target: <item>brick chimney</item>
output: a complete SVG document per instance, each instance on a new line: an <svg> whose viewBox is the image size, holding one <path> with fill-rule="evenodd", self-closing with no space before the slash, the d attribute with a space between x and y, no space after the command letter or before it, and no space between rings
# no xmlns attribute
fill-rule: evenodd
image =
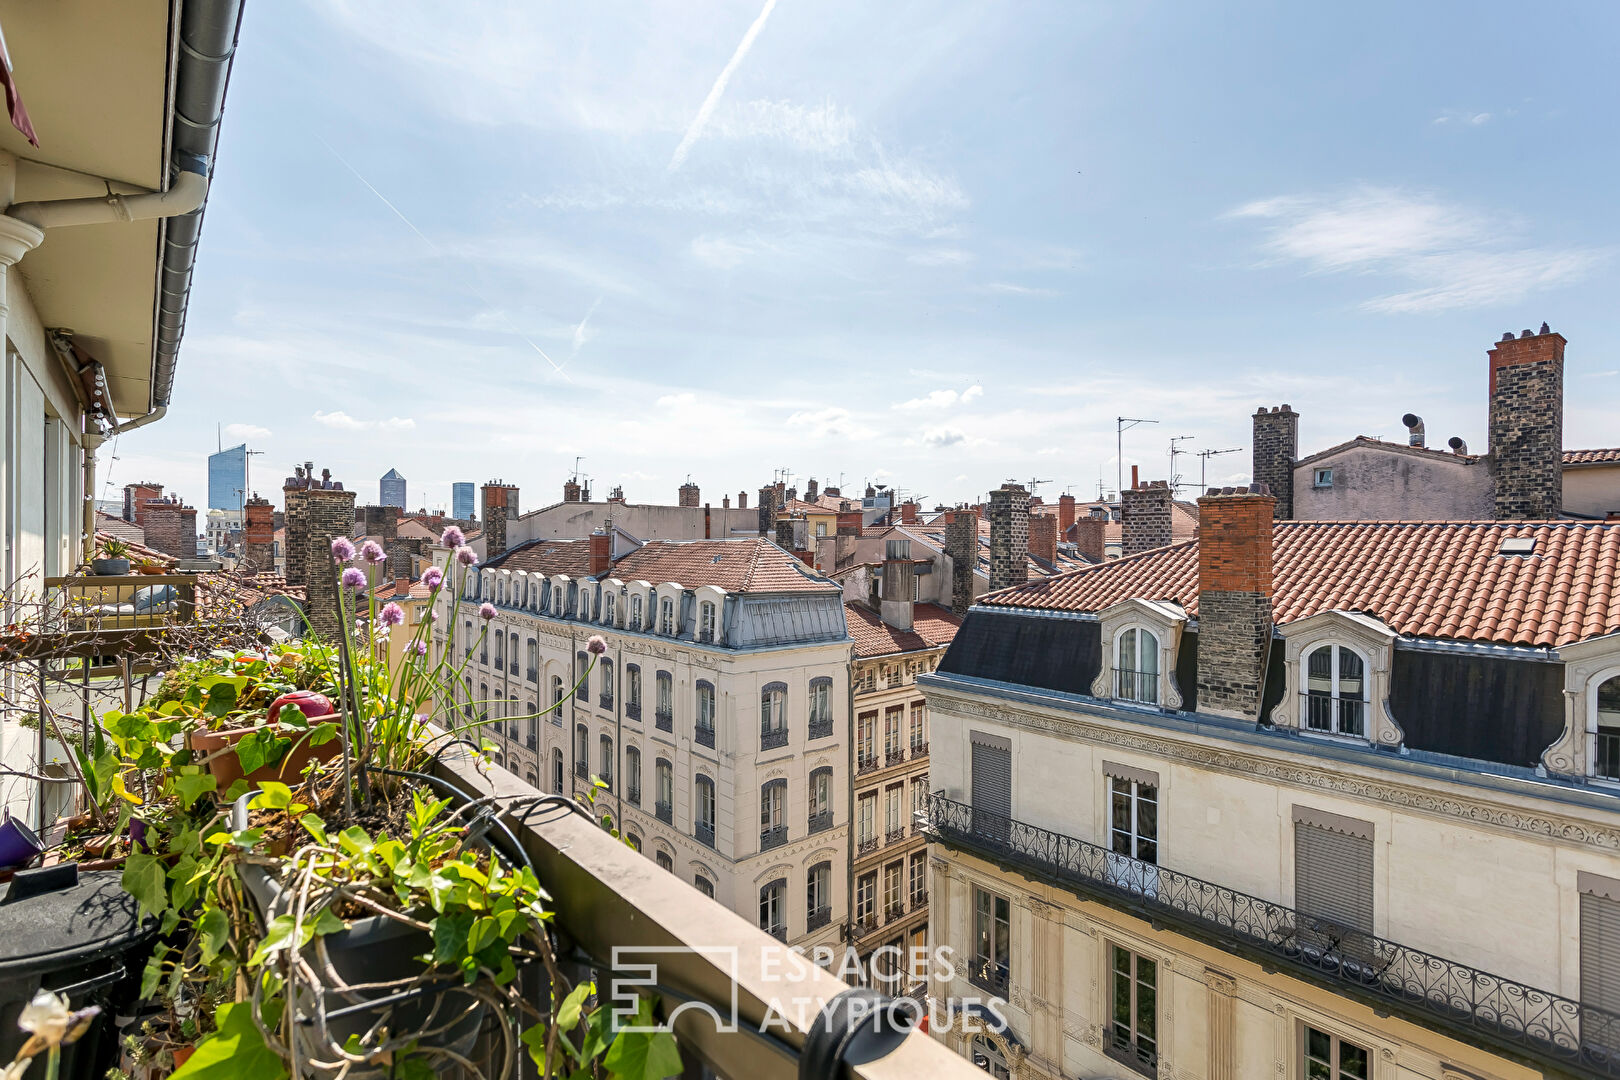
<svg viewBox="0 0 1620 1080"><path fill-rule="evenodd" d="M805 493L805 501L810 502L814 502L818 496L818 480L813 477L807 481Z"/></svg>
<svg viewBox="0 0 1620 1080"><path fill-rule="evenodd" d="M1267 485L1274 497L1276 520L1290 520L1294 517L1293 498L1293 466L1298 454L1298 415L1288 404L1259 408L1253 418L1252 482Z"/></svg>
<svg viewBox="0 0 1620 1080"><path fill-rule="evenodd" d="M185 504L178 495L147 499L144 505L144 518L145 544L175 558L188 559L197 558L196 509Z"/></svg>
<svg viewBox="0 0 1620 1080"><path fill-rule="evenodd" d="M1197 660L1197 705L1199 710L1245 720L1259 720L1272 625L1274 499L1261 483L1239 488L1210 489L1200 500Z"/></svg>
<svg viewBox="0 0 1620 1080"><path fill-rule="evenodd" d="M992 591L1020 584L1027 580L1028 570L1026 555L1029 543L1029 527L1028 492L1019 484L1008 483L991 492L988 515L990 526L990 587Z"/></svg>
<svg viewBox="0 0 1620 1080"><path fill-rule="evenodd" d="M1122 554L1127 556L1143 551L1168 545L1171 541L1171 493L1167 481L1148 481L1121 493Z"/></svg>
<svg viewBox="0 0 1620 1080"><path fill-rule="evenodd" d="M160 498L163 492L163 485L153 482L139 482L125 485L123 519L144 527L145 521L145 505L147 501Z"/></svg>
<svg viewBox="0 0 1620 1080"><path fill-rule="evenodd" d="M274 512L271 502L255 494L245 503L244 540L244 567L251 572L272 572L274 568Z"/></svg>
<svg viewBox="0 0 1620 1080"><path fill-rule="evenodd" d="M577 503L582 501L582 489L579 483L572 479L568 479L563 486L563 501L566 503Z"/></svg>
<svg viewBox="0 0 1620 1080"><path fill-rule="evenodd" d="M910 541L902 536L891 536L885 543L885 556L881 572L882 588L879 608L880 616L885 623L900 630L911 630L913 626L914 610L913 594L915 569L911 561Z"/></svg>
<svg viewBox="0 0 1620 1080"><path fill-rule="evenodd" d="M979 550L978 516L973 510L959 509L949 513L946 529L946 553L952 561L952 610L959 615L966 613L973 602L973 588Z"/></svg>
<svg viewBox="0 0 1620 1080"><path fill-rule="evenodd" d="M919 524L918 510L920 506L914 501L908 501L900 504L900 524Z"/></svg>
<svg viewBox="0 0 1620 1080"><path fill-rule="evenodd" d="M1069 530L1076 520L1076 500L1074 496L1069 494L1063 494L1058 501L1058 511L1057 518L1059 539L1068 537Z"/></svg>
<svg viewBox="0 0 1620 1080"><path fill-rule="evenodd" d="M746 491L740 491L738 497L738 501L737 505L739 509L746 510L748 506L748 496Z"/></svg>
<svg viewBox="0 0 1620 1080"><path fill-rule="evenodd" d="M518 516L519 490L515 485L507 485L497 479L484 484L481 489L485 559L491 559L505 552L508 546L508 526L510 521ZM575 483L576 495L578 487Z"/></svg>
<svg viewBox="0 0 1620 1080"><path fill-rule="evenodd" d="M1028 553L1049 564L1056 564L1058 541L1058 520L1056 516L1048 514L1030 516L1028 522Z"/></svg>
<svg viewBox="0 0 1620 1080"><path fill-rule="evenodd" d="M1106 528L1108 521L1106 516L1089 514L1077 518L1074 524L1074 541L1080 554L1098 562L1104 561L1106 554Z"/></svg>
<svg viewBox="0 0 1620 1080"><path fill-rule="evenodd" d="M312 464L287 480L284 489L284 521L286 544L286 577L289 585L303 586L306 594L306 614L313 632L330 641L338 630L337 579L330 548L333 538L350 535L355 521L355 494L330 481L328 472L324 470L322 480L314 480Z"/></svg>
<svg viewBox="0 0 1620 1080"><path fill-rule="evenodd" d="M698 485L694 484L689 480L678 488L678 505L682 507L696 507L700 505L700 490Z"/></svg>
<svg viewBox="0 0 1620 1080"><path fill-rule="evenodd" d="M607 530L597 530L589 536L589 555L590 575L594 577L608 571L612 563L611 556L612 536Z"/></svg>
<svg viewBox="0 0 1620 1080"><path fill-rule="evenodd" d="M1489 451L1495 488L1495 515L1498 520L1540 520L1556 518L1562 510L1563 376L1565 339L1543 323L1538 334L1526 329L1517 339L1509 331L1489 353Z"/></svg>
<svg viewBox="0 0 1620 1080"><path fill-rule="evenodd" d="M770 537L774 535L776 515L781 506L777 501L777 485L763 485L759 490L756 512L758 533L764 537Z"/></svg>

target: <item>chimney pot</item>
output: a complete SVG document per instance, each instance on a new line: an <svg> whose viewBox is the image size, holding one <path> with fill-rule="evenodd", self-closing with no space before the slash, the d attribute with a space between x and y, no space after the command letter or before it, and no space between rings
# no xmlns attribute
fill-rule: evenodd
<svg viewBox="0 0 1620 1080"><path fill-rule="evenodd" d="M1198 702L1200 710L1242 719L1259 720L1272 622L1273 564L1273 498L1263 493L1234 493L1228 488L1218 495L1214 491L1199 500L1199 565Z"/></svg>

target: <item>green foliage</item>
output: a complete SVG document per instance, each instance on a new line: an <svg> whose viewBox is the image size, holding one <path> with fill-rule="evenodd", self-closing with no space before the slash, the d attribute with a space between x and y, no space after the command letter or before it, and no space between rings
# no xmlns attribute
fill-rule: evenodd
<svg viewBox="0 0 1620 1080"><path fill-rule="evenodd" d="M200 1041L190 1059L171 1075L171 1080L285 1080L289 1073L281 1057L268 1047L253 1017L251 1003L233 1003L222 1004L215 1014L216 1031Z"/></svg>

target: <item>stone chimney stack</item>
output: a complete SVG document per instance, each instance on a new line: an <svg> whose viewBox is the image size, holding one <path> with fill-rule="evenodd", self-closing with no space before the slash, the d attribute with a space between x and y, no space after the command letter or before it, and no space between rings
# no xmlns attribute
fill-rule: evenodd
<svg viewBox="0 0 1620 1080"><path fill-rule="evenodd" d="M774 535L776 514L780 507L776 500L777 492L777 485L766 485L759 488L756 512L759 536L770 537Z"/></svg>
<svg viewBox="0 0 1620 1080"><path fill-rule="evenodd" d="M1028 522L1028 553L1048 564L1055 564L1057 559L1058 539L1058 517L1048 514L1030 515Z"/></svg>
<svg viewBox="0 0 1620 1080"><path fill-rule="evenodd" d="M582 489L580 484L574 479L568 479L563 486L563 501L566 503L577 503L582 501Z"/></svg>
<svg viewBox="0 0 1620 1080"><path fill-rule="evenodd" d="M1063 494L1058 501L1058 512L1057 516L1058 536L1060 540L1067 538L1069 530L1076 520L1076 498L1070 494Z"/></svg>
<svg viewBox="0 0 1620 1080"><path fill-rule="evenodd" d="M123 519L143 527L145 523L145 505L148 501L161 498L164 485L153 482L138 482L125 485Z"/></svg>
<svg viewBox="0 0 1620 1080"><path fill-rule="evenodd" d="M1105 561L1106 556L1106 528L1108 521L1106 515L1088 515L1077 517L1075 524L1075 543L1079 553L1097 562Z"/></svg>
<svg viewBox="0 0 1620 1080"><path fill-rule="evenodd" d="M1148 481L1121 493L1122 555L1127 556L1143 551L1168 545L1171 541L1171 506L1172 496L1167 481Z"/></svg>
<svg viewBox="0 0 1620 1080"><path fill-rule="evenodd" d="M700 487L689 480L678 488L678 505L682 507L696 507L700 505Z"/></svg>
<svg viewBox="0 0 1620 1080"><path fill-rule="evenodd" d="M484 484L481 489L485 559L493 559L507 550L509 522L518 516L519 490L515 485L507 485L497 479Z"/></svg>
<svg viewBox="0 0 1620 1080"><path fill-rule="evenodd" d="M979 550L978 518L974 510L958 509L950 513L946 527L946 553L952 562L952 610L959 615L966 614L973 601L973 589Z"/></svg>
<svg viewBox="0 0 1620 1080"><path fill-rule="evenodd" d="M306 615L315 634L329 641L333 640L338 630L337 570L332 559L331 544L336 537L351 535L355 520L355 493L329 480L329 472L325 471L321 480L314 480L312 465L306 464L305 469L286 481L284 488L284 523L286 539L286 578L289 585L303 586L306 596Z"/></svg>
<svg viewBox="0 0 1620 1080"><path fill-rule="evenodd" d="M810 502L814 502L818 496L818 480L813 477L807 481L805 493L805 501Z"/></svg>
<svg viewBox="0 0 1620 1080"><path fill-rule="evenodd" d="M1024 583L1028 574L1027 554L1029 542L1029 514L1028 493L1020 484L1008 483L991 492L988 514L990 529L990 587L993 591Z"/></svg>
<svg viewBox="0 0 1620 1080"><path fill-rule="evenodd" d="M1276 520L1290 520L1294 517L1293 494L1293 468L1298 452L1298 415L1287 403L1279 407L1259 408L1253 418L1252 479L1254 483L1265 484L1274 497Z"/></svg>
<svg viewBox="0 0 1620 1080"><path fill-rule="evenodd" d="M728 495L722 497L722 509L729 509L731 505L731 497Z"/></svg>
<svg viewBox="0 0 1620 1080"><path fill-rule="evenodd" d="M244 561L246 570L253 573L270 572L274 570L274 542L273 507L270 501L255 494L245 503L244 538Z"/></svg>
<svg viewBox="0 0 1620 1080"><path fill-rule="evenodd" d="M911 561L910 540L902 536L885 539L885 559L882 565L882 587L879 608L880 616L885 623L900 630L911 630L913 626L914 610L913 594L915 569Z"/></svg>
<svg viewBox="0 0 1620 1080"><path fill-rule="evenodd" d="M147 499L144 505L144 518L145 544L175 558L192 559L197 557L196 509L186 505L178 495Z"/></svg>
<svg viewBox="0 0 1620 1080"><path fill-rule="evenodd" d="M1259 721L1272 628L1274 499L1261 483L1239 488L1210 489L1199 501L1199 574L1197 654L1197 709L1249 721Z"/></svg>
<svg viewBox="0 0 1620 1080"><path fill-rule="evenodd" d="M746 491L740 491L738 497L738 501L737 505L740 510L746 510L748 507L748 496Z"/></svg>
<svg viewBox="0 0 1620 1080"><path fill-rule="evenodd" d="M589 536L589 557L590 575L594 577L608 571L612 565L611 554L612 537L610 532L605 529L599 529Z"/></svg>
<svg viewBox="0 0 1620 1080"><path fill-rule="evenodd" d="M1495 488L1495 515L1498 520L1544 520L1558 517L1562 509L1563 379L1565 338L1542 324L1539 334L1526 329L1517 339L1509 331L1489 353L1489 452Z"/></svg>

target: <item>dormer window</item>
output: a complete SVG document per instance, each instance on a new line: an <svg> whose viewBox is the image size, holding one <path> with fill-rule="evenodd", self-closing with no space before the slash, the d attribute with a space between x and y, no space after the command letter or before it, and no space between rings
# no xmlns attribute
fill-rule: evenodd
<svg viewBox="0 0 1620 1080"><path fill-rule="evenodd" d="M638 631L642 630L643 601L640 595L631 596L630 604L629 629L633 631Z"/></svg>
<svg viewBox="0 0 1620 1080"><path fill-rule="evenodd" d="M675 632L674 601L672 597L664 597L660 599L659 620L659 633L668 636L673 636Z"/></svg>
<svg viewBox="0 0 1620 1080"><path fill-rule="evenodd" d="M713 642L715 637L716 609L714 604L706 602L700 606L700 619L699 640L703 642Z"/></svg>
<svg viewBox="0 0 1620 1080"><path fill-rule="evenodd" d="M1599 685L1596 695L1596 737L1593 772L1596 777L1612 780L1620 780L1620 674L1606 680Z"/></svg>
<svg viewBox="0 0 1620 1080"><path fill-rule="evenodd" d="M1342 645L1331 644L1317 647L1307 655L1303 707L1304 730L1364 738L1367 732L1366 663L1358 653Z"/></svg>
<svg viewBox="0 0 1620 1080"><path fill-rule="evenodd" d="M614 593L610 592L604 593L603 618L603 622L609 625L615 625L615 603L616 597Z"/></svg>
<svg viewBox="0 0 1620 1080"><path fill-rule="evenodd" d="M1123 631L1118 635L1115 664L1115 698L1122 700L1151 704L1159 703L1159 640L1149 629L1133 627Z"/></svg>

